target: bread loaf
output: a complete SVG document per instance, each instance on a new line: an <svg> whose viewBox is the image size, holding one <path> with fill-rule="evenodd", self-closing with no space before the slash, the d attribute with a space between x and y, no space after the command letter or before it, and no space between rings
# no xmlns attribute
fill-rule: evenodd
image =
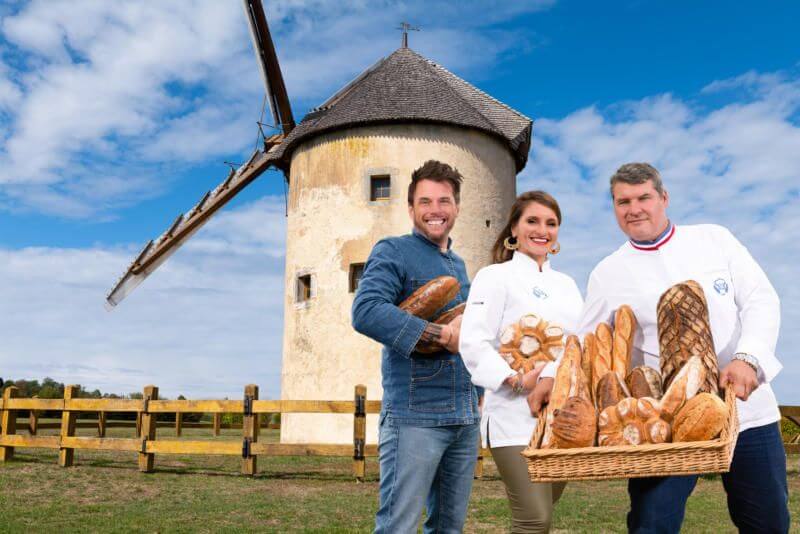
<svg viewBox="0 0 800 534"><path fill-rule="evenodd" d="M624 383L629 371L634 336L636 328L636 319L630 306L622 305L617 310L615 314L612 349L612 370L617 373Z"/></svg>
<svg viewBox="0 0 800 534"><path fill-rule="evenodd" d="M698 394L686 402L675 416L673 424L673 439L677 442L712 440L719 435L729 415L728 409L725 403L715 394L703 392Z"/></svg>
<svg viewBox="0 0 800 534"><path fill-rule="evenodd" d="M610 406L617 405L623 399L630 396L625 384L614 371L609 371L600 380L595 396L597 407L601 411Z"/></svg>
<svg viewBox="0 0 800 534"><path fill-rule="evenodd" d="M594 406L595 404L595 391L593 385L592 369L591 356L585 345L585 339L584 342L584 347L582 351L581 364L581 369L583 373L583 378L586 384L586 387L589 392L590 400Z"/></svg>
<svg viewBox="0 0 800 534"><path fill-rule="evenodd" d="M584 337L583 347L585 356L591 367L591 371L590 375L591 379L591 392L596 404L596 393L598 384L600 380L609 370L603 361L598 358L598 353L595 333L587 333Z"/></svg>
<svg viewBox="0 0 800 534"><path fill-rule="evenodd" d="M582 385L583 380L580 365L581 355L579 342L575 336L569 336L566 343L564 355L559 363L544 418L545 428L542 441L541 448L552 448L556 446L553 440L552 427L555 413L563 407L569 397L577 396L589 400L589 394Z"/></svg>
<svg viewBox="0 0 800 534"><path fill-rule="evenodd" d="M446 311L439 315L434 321L434 323L443 325L451 322L457 317L463 314L466 307L466 303L461 303Z"/></svg>
<svg viewBox="0 0 800 534"><path fill-rule="evenodd" d="M602 446L623 445L639 445L645 443L661 443L669 441L671 436L670 425L661 418L661 412L659 404L655 399L647 398L638 399L632 398L625 398L616 405L608 407L601 412L598 421L598 444Z"/></svg>
<svg viewBox="0 0 800 534"><path fill-rule="evenodd" d="M667 421L671 422L685 402L694 397L705 380L705 370L698 356L691 356L686 362L676 375L669 387L668 387L660 401L662 409L663 416Z"/></svg>
<svg viewBox="0 0 800 534"><path fill-rule="evenodd" d="M647 366L639 366L631 371L626 380L626 383L631 394L634 398L651 397L657 399L662 397L661 375L654 369Z"/></svg>
<svg viewBox="0 0 800 534"><path fill-rule="evenodd" d="M543 320L535 314L527 314L522 316L518 322L521 329L523 335L531 336L532 335L536 335L539 331L538 327Z"/></svg>
<svg viewBox="0 0 800 534"><path fill-rule="evenodd" d="M613 333L610 326L606 323L600 323L596 328L595 335L596 351L596 355L594 360L593 373L597 378L597 382L609 371L613 370L612 350L613 348Z"/></svg>
<svg viewBox="0 0 800 534"><path fill-rule="evenodd" d="M709 320L707 302L702 288L696 281L690 280L672 286L660 297L657 309L657 316L660 359L660 365L664 388L668 388L683 365L692 356L698 356L706 372L700 391L718 393L719 370Z"/></svg>
<svg viewBox="0 0 800 534"><path fill-rule="evenodd" d="M516 322L507 326L501 331L499 351L501 355L510 355L514 357L514 363L510 364L514 370L521 369L526 372L544 365L549 361L553 361L560 355L563 348L563 331L560 326L550 324L546 321L534 314L526 314ZM559 331L562 335L556 335Z"/></svg>
<svg viewBox="0 0 800 534"><path fill-rule="evenodd" d="M416 290L398 306L399 308L411 314L426 320L430 319L439 310L445 307L458 293L460 289L460 285L456 278L449 276L442 276L432 280Z"/></svg>
<svg viewBox="0 0 800 534"><path fill-rule="evenodd" d="M552 427L553 441L556 448L565 448L588 447L593 446L597 430L596 413L595 409L591 402L581 397L568 397L562 408L554 412Z"/></svg>

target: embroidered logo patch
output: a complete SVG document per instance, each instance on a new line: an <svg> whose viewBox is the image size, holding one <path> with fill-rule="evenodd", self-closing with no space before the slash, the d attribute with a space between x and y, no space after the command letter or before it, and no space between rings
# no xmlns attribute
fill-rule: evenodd
<svg viewBox="0 0 800 534"><path fill-rule="evenodd" d="M537 286L536 285L533 289L533 295L538 298L541 299L547 299L549 296L545 291Z"/></svg>
<svg viewBox="0 0 800 534"><path fill-rule="evenodd" d="M725 295L729 292L729 287L726 281L721 278L717 278L714 282L713 286L716 292L721 295Z"/></svg>

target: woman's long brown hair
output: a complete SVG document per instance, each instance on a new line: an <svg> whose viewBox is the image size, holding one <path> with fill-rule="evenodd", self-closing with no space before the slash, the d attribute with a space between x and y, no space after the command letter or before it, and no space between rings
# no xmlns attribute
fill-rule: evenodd
<svg viewBox="0 0 800 534"><path fill-rule="evenodd" d="M560 227L562 219L560 208L558 203L552 195L543 191L536 190L523 193L517 197L511 209L507 223L498 236L491 250L493 263L502 263L511 259L513 251L506 249L504 245L505 239L511 236L511 228L516 225L527 207L531 203L537 203L552 209L555 213Z"/></svg>

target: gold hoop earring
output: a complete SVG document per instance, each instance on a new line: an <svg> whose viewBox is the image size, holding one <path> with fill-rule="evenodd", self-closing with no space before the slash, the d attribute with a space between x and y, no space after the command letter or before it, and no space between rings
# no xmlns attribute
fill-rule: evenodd
<svg viewBox="0 0 800 534"><path fill-rule="evenodd" d="M512 251L519 249L519 244L516 238L512 234L504 240L503 244L506 249Z"/></svg>
<svg viewBox="0 0 800 534"><path fill-rule="evenodd" d="M549 253L552 255L555 255L559 253L561 249L560 243L556 241L555 246L549 249Z"/></svg>

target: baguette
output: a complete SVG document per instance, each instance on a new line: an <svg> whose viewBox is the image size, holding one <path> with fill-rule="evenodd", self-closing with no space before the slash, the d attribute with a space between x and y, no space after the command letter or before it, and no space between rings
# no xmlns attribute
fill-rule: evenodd
<svg viewBox="0 0 800 534"><path fill-rule="evenodd" d="M442 276L432 280L416 290L407 298L399 304L399 308L411 314L421 318L427 320L434 316L436 312L444 307L457 295L460 290L460 285L456 278L449 276Z"/></svg>
<svg viewBox="0 0 800 534"><path fill-rule="evenodd" d="M691 356L677 373L660 401L663 416L668 422L672 421L685 402L694 397L705 380L706 376L706 371L699 357L697 356Z"/></svg>
<svg viewBox="0 0 800 534"><path fill-rule="evenodd" d="M636 318L630 306L622 305L617 310L615 314L612 351L612 370L617 373L624 383L629 371L634 336L636 328Z"/></svg>
<svg viewBox="0 0 800 534"><path fill-rule="evenodd" d="M577 392L576 382L579 378L580 364L580 354L576 353L574 345L577 338L570 336L567 340L564 353L557 369L554 383L544 417L545 428L542 439L541 448L554 448L552 429L555 412L563 407L567 399L572 396L571 392Z"/></svg>

